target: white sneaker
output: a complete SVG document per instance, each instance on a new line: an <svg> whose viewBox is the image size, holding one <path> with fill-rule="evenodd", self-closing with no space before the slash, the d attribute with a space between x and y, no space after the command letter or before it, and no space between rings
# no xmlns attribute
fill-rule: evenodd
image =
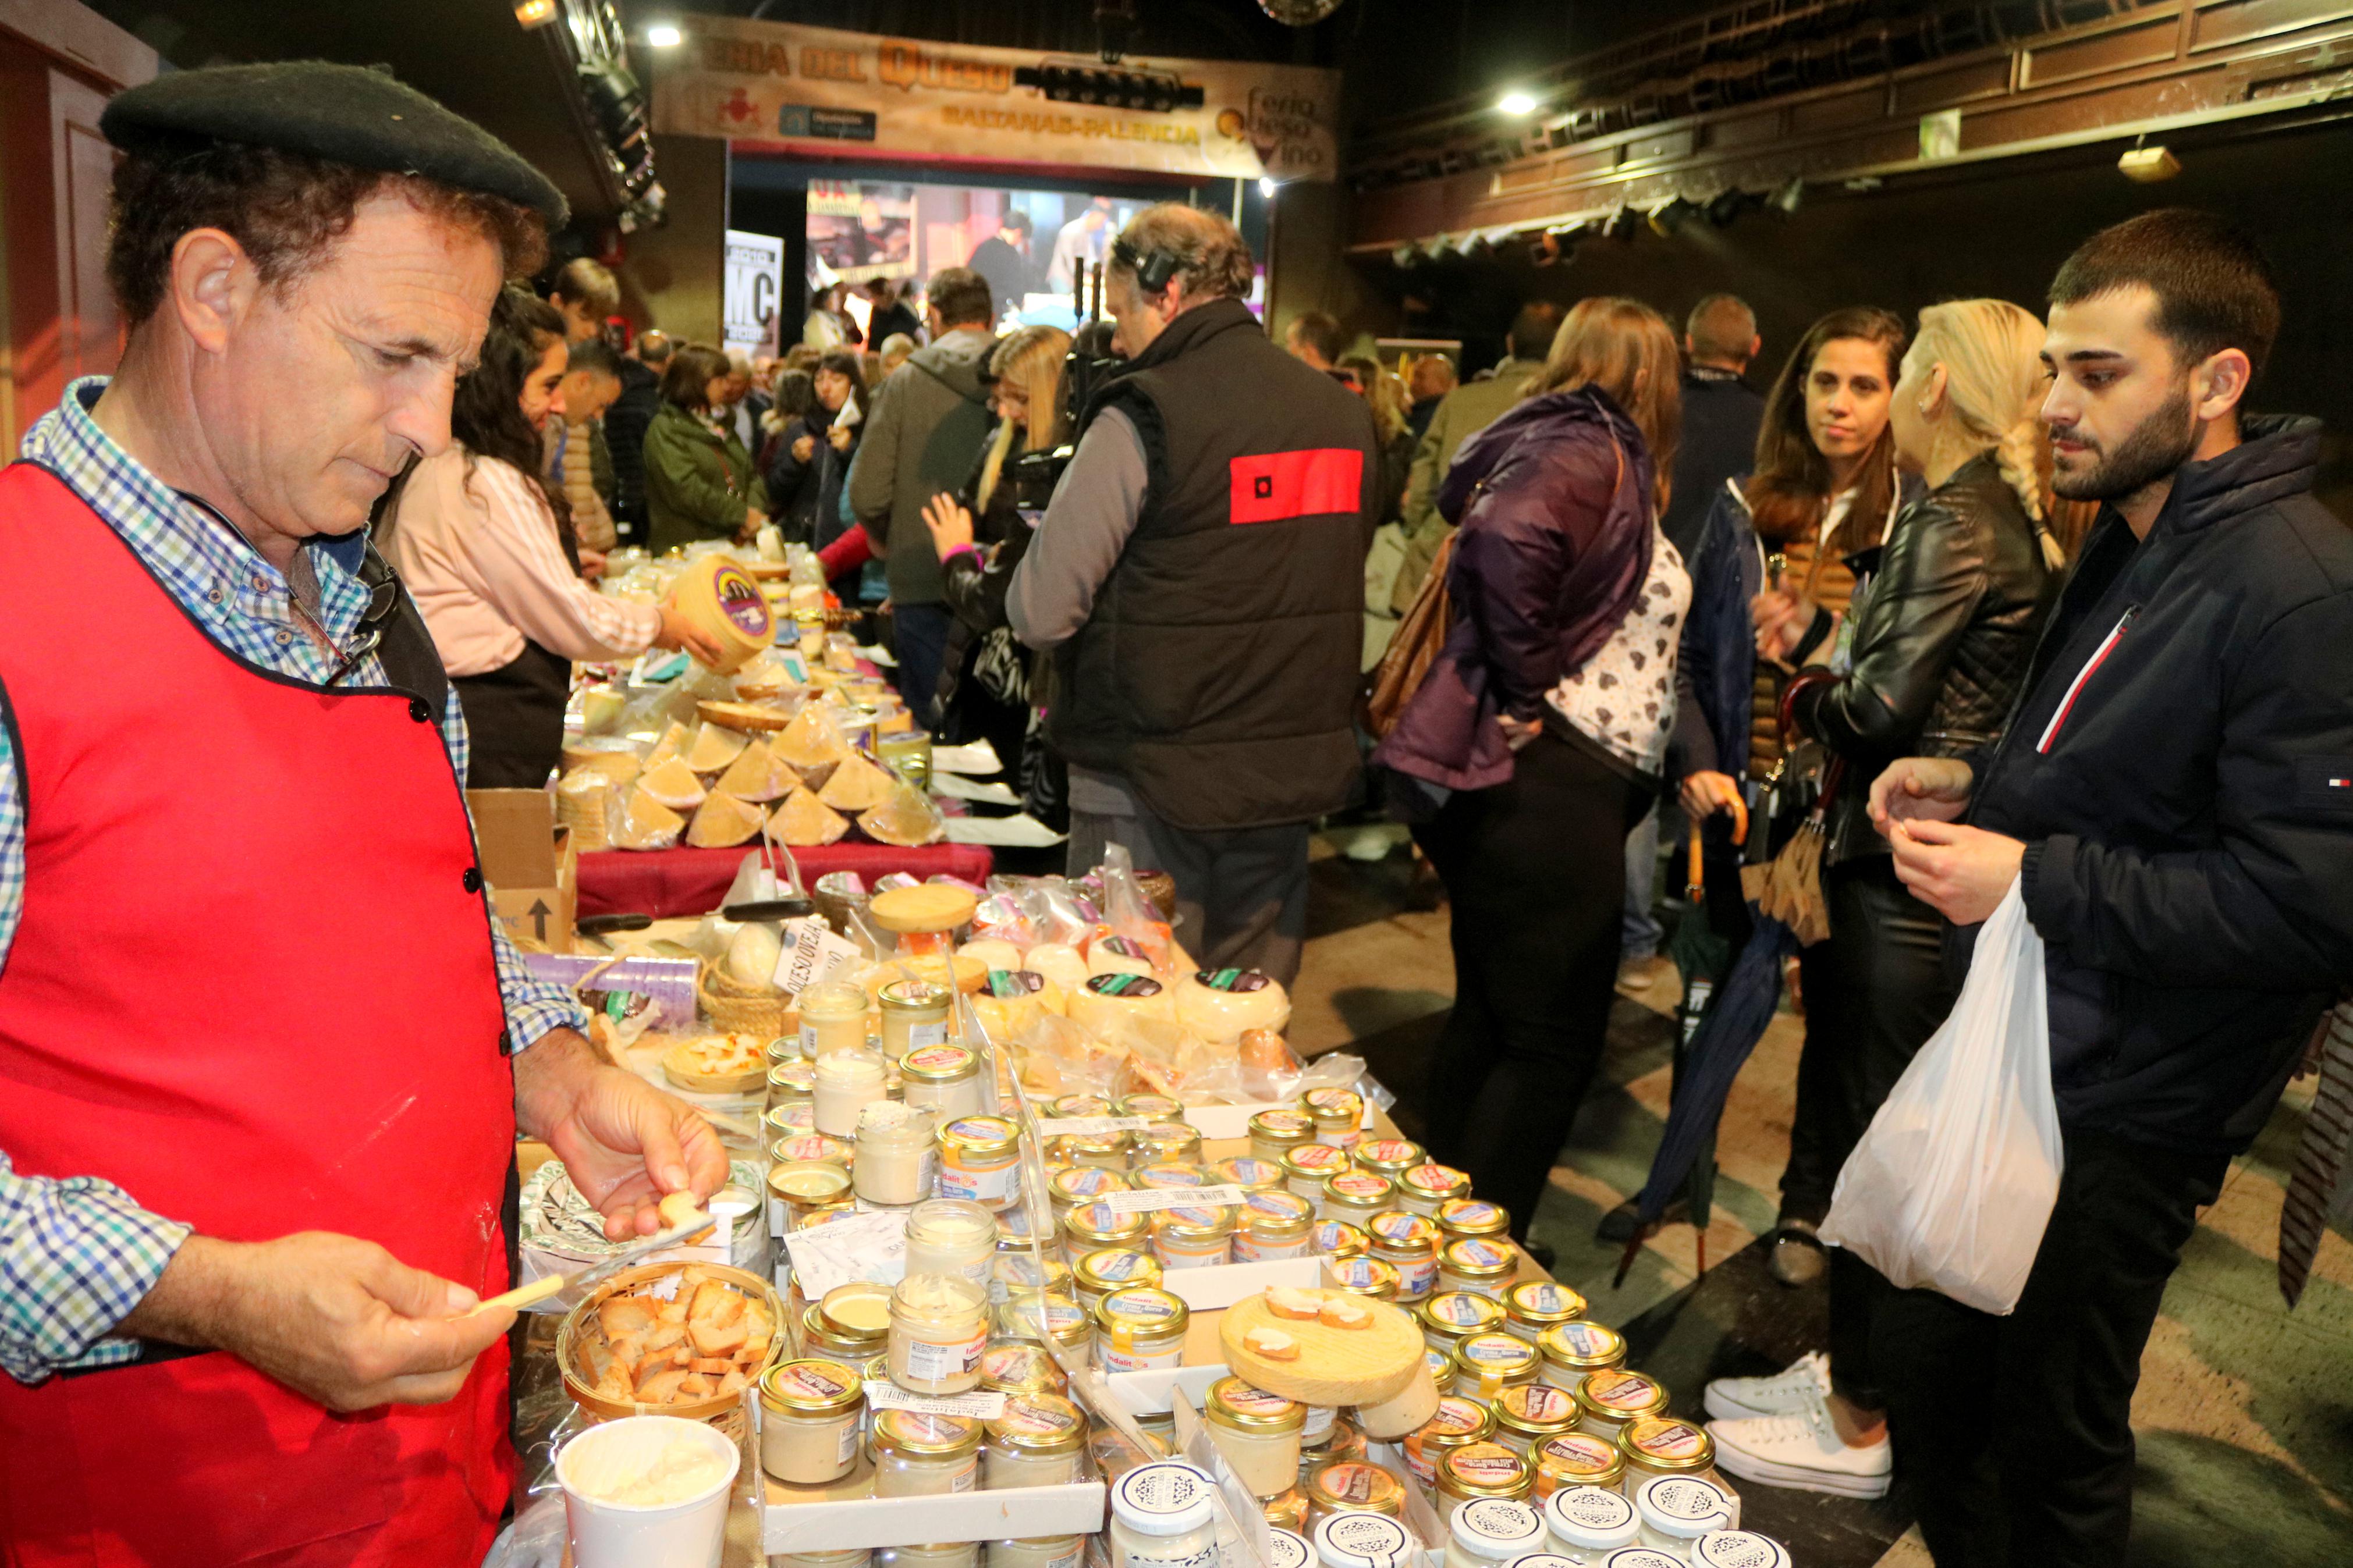
<svg viewBox="0 0 2353 1568"><path fill-rule="evenodd" d="M1825 1401L1819 1397L1803 1412L1712 1422L1706 1427L1715 1442L1716 1468L1737 1479L1767 1486L1869 1500L1883 1497L1889 1489L1892 1473L1892 1444L1885 1438L1866 1446L1850 1446L1840 1437Z"/></svg>
<svg viewBox="0 0 2353 1568"><path fill-rule="evenodd" d="M1704 1404L1709 1417L1726 1421L1799 1412L1829 1394L1831 1385L1827 1355L1818 1351L1804 1354L1779 1373L1766 1376L1712 1380L1704 1388Z"/></svg>

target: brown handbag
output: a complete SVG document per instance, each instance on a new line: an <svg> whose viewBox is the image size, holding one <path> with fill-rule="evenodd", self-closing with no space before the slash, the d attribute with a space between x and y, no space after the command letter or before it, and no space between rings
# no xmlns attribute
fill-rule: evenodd
<svg viewBox="0 0 2353 1568"><path fill-rule="evenodd" d="M1383 656L1364 684L1358 701L1358 723L1374 739L1386 739L1425 679L1451 629L1451 607L1445 581L1456 537L1451 531L1436 551L1428 573Z"/></svg>

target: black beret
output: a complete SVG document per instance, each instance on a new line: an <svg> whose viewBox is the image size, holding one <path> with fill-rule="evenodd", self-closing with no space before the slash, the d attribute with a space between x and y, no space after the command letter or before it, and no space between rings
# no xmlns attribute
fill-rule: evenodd
<svg viewBox="0 0 2353 1568"><path fill-rule="evenodd" d="M164 153L216 141L268 147L364 169L417 175L451 187L496 195L537 211L553 229L566 221L567 205L553 183L501 140L391 76L389 70L313 60L217 67L169 73L115 95L100 115L100 131L112 144L128 152Z"/></svg>

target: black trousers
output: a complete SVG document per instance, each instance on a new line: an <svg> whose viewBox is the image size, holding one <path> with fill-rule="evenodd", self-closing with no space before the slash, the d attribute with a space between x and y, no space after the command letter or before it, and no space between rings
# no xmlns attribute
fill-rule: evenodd
<svg viewBox="0 0 2353 1568"><path fill-rule="evenodd" d="M1175 827L1136 801L1134 816L1112 816L1071 811L1067 865L1071 876L1080 876L1100 864L1107 843L1127 844L1136 868L1165 870L1175 880L1178 938L1204 968L1236 967L1258 969L1289 988L1297 978L1305 932L1311 825L1304 823L1223 831L1198 831Z"/></svg>
<svg viewBox="0 0 2353 1568"><path fill-rule="evenodd" d="M2135 1450L2128 1415L2141 1358L2166 1286L2201 1208L2218 1196L2228 1160L2074 1131L2064 1134L2065 1166L2056 1205L2015 1312L1994 1318L1928 1290L1891 1291L1875 1324L1877 1364L1888 1383L1892 1435L1900 1474L1915 1487L1923 1533L1938 1568L2110 1568L2126 1561Z"/></svg>
<svg viewBox="0 0 2353 1568"><path fill-rule="evenodd" d="M452 678L468 729L470 760L466 785L470 788L542 788L559 763L571 668L570 660L527 640L522 652L505 667L483 675Z"/></svg>
<svg viewBox="0 0 2353 1568"><path fill-rule="evenodd" d="M1781 1216L1818 1222L1827 1214L1839 1171L1905 1068L1948 1015L1957 994L1941 960L1941 918L1902 887L1888 856L1873 855L1842 862L1823 874L1832 934L1799 955L1808 1023L1798 1073L1789 1157L1781 1183ZM1886 1399L1873 1364L1872 1323L1887 1287L1881 1275L1850 1253L1833 1248L1829 1262L1831 1366L1835 1391L1864 1409L1883 1409Z"/></svg>
<svg viewBox="0 0 2353 1568"><path fill-rule="evenodd" d="M1469 1173L1474 1192L1509 1209L1514 1237L1522 1240L1603 1051L1615 990L1625 884L1625 838L1652 797L1628 775L1571 742L1544 732L1517 753L1514 778L1491 789L1459 793L1415 836L1449 890L1456 992L1454 1006L1433 1050L1428 1097L1428 1144L1433 1157Z"/></svg>

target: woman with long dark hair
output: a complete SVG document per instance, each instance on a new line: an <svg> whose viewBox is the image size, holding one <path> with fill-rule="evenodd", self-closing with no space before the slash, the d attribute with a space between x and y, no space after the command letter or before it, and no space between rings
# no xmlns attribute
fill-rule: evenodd
<svg viewBox="0 0 2353 1568"><path fill-rule="evenodd" d="M1470 1172L1475 1190L1509 1209L1513 1236L1523 1240L1603 1047L1617 973L1627 835L1654 798L1673 714L1675 651L1690 592L1681 558L1657 528L1680 426L1679 355L1673 333L1653 310L1630 299L1591 298L1573 308L1520 402L1461 447L1439 492L1440 511L1459 524L1446 581L1455 617L1442 651L1372 761L1393 771L1389 799L1439 801L1415 835L1449 889L1456 1004L1432 1055L1428 1140L1432 1156Z"/></svg>
<svg viewBox="0 0 2353 1568"><path fill-rule="evenodd" d="M824 548L845 530L839 516L841 491L862 424L865 395L859 354L837 349L821 355L811 375L811 401L782 422L776 445L765 468L767 491L785 541Z"/></svg>
<svg viewBox="0 0 2353 1568"><path fill-rule="evenodd" d="M558 763L572 662L620 660L653 646L687 648L715 658L717 646L669 608L600 595L580 580L562 491L548 485L538 468L545 423L563 413L557 388L568 363L563 321L553 307L512 286L498 300L477 367L458 381L452 399L450 447L412 466L385 507L378 542L415 598L459 697L470 740L469 787L538 787Z"/></svg>

